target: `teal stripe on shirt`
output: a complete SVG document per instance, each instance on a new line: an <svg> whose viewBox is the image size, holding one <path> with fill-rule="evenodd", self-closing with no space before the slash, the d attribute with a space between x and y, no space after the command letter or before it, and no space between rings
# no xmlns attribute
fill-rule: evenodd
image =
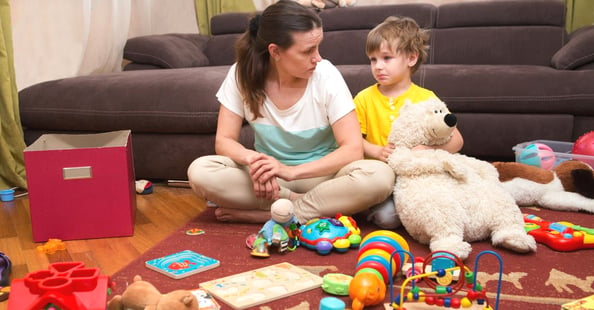
<svg viewBox="0 0 594 310"><path fill-rule="evenodd" d="M323 127L294 132L288 132L274 126L252 123L251 125L255 132L255 149L259 152L264 153L277 159L285 165L297 165L319 159L333 151L337 148L337 144L330 126Z"/></svg>

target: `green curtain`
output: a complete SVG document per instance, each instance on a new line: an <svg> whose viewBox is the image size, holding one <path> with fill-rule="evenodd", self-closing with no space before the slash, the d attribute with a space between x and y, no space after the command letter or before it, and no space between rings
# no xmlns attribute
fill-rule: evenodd
<svg viewBox="0 0 594 310"><path fill-rule="evenodd" d="M200 34L211 34L210 29L210 17L227 12L252 12L256 10L252 0L195 0L195 6L197 21Z"/></svg>
<svg viewBox="0 0 594 310"><path fill-rule="evenodd" d="M9 0L0 0L0 75L2 78L0 81L0 190L15 187L26 189L26 183L23 152L26 146L24 142L23 133L21 125L18 104L18 97L15 78L11 24Z"/></svg>
<svg viewBox="0 0 594 310"><path fill-rule="evenodd" d="M565 0L567 8L566 24L566 28L569 33L582 27L585 26L594 24L594 0Z"/></svg>

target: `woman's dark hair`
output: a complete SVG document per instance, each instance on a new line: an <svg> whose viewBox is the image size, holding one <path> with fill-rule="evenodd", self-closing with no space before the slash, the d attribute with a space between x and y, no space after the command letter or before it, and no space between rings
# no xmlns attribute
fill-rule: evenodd
<svg viewBox="0 0 594 310"><path fill-rule="evenodd" d="M306 32L316 28L322 27L322 22L319 16L312 10L301 5L295 1L281 0L269 6L261 13L251 18L248 27L236 43L236 59L237 65L236 76L239 88L244 100L256 118L261 116L260 109L265 97L264 85L270 62L270 56L268 50L269 44L273 43L286 50L293 44L293 32Z"/></svg>

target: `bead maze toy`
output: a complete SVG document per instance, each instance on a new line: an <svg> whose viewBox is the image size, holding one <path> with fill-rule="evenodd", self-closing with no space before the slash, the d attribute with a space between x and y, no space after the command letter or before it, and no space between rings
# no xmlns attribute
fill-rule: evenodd
<svg viewBox="0 0 594 310"><path fill-rule="evenodd" d="M8 310L28 310L57 309L68 310L72 309L83 310L106 310L106 298L108 294L108 288L112 288L112 284L108 276L99 275L99 268L85 268L83 262L62 262L50 264L47 270L40 270L27 274L24 279L16 279L12 281L10 297L8 301Z"/></svg>
<svg viewBox="0 0 594 310"><path fill-rule="evenodd" d="M312 219L305 224L300 226L299 245L302 245L312 250L316 250L318 254L325 255L330 253L333 249L339 252L345 252L350 248L357 248L361 242L360 231L355 221L352 217L337 214L334 219L325 217Z"/></svg>
<svg viewBox="0 0 594 310"><path fill-rule="evenodd" d="M503 263L501 258L496 252L490 251L483 251L478 254L475 260L475 268L473 272L464 264L460 258L449 252L443 251L437 251L429 254L424 260L422 270L426 270L427 266L433 262L432 271L419 274L415 274L413 267L411 275L405 279L401 285L400 292L394 299L392 293L394 290L392 280L390 283L390 299L392 308L396 310L407 310L404 306L404 302L415 303L423 303L448 308L469 308L473 306L474 301L485 310L498 309L499 298L501 286L501 281L503 273ZM495 302L495 307L493 308L486 293L486 289L482 285L476 281L476 275L478 271L479 259L486 254L490 254L496 257L499 262L499 277L496 297ZM429 288L434 292L431 293L422 291L418 282L421 280ZM464 277L455 282L452 274L457 271ZM445 268L436 268L436 260L441 260L440 264L452 266ZM405 295L405 291L410 282L411 288ZM465 297L459 298L461 293ZM443 263L448 261L451 263Z"/></svg>
<svg viewBox="0 0 594 310"><path fill-rule="evenodd" d="M594 229L572 224L572 223L563 221L561 222L548 222L535 215L529 214L523 214L526 232L534 237L537 242L542 243L554 250L559 251L573 251L583 249L594 248Z"/></svg>
<svg viewBox="0 0 594 310"><path fill-rule="evenodd" d="M349 286L349 295L353 301L352 310L360 310L369 305L376 305L382 303L385 299L386 290L390 293L390 307L396 310L414 309L415 305L422 303L426 305L450 308L470 308L474 302L486 310L493 309L486 294L486 290L476 281L479 259L483 254L493 254L499 261L500 265L498 286L495 309L498 309L498 305L502 272L502 259L497 253L490 251L484 251L479 253L476 258L474 272L464 265L461 259L451 253L443 251L432 252L425 259L415 259L409 251L409 247L407 243L401 236L394 232L380 229L369 234L361 242L355 276ZM394 298L395 287L393 282L397 272L410 258L413 263L401 285L399 294ZM426 289L421 290L421 282ZM411 289L405 292L410 283ZM455 278L455 274L464 276Z"/></svg>

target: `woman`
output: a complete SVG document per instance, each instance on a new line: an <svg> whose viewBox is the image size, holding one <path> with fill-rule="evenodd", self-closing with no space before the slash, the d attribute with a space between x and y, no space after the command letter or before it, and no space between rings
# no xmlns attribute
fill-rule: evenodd
<svg viewBox="0 0 594 310"><path fill-rule="evenodd" d="M270 218L270 206L276 199L285 198L293 202L295 215L301 224L318 216L333 216L337 213L352 215L386 199L391 192L394 182L394 174L386 164L376 160L363 160L363 143L350 92L338 70L329 62L320 58L319 47L324 35L321 20L314 12L293 1L282 0L264 9L262 14L252 18L248 28L238 41L236 47L237 58L217 93L220 106L215 145L216 154L195 159L188 169L188 177L193 190L201 197L217 204L216 216L219 220L263 223ZM255 131L255 150L247 149L238 142L241 127L245 119Z"/></svg>

